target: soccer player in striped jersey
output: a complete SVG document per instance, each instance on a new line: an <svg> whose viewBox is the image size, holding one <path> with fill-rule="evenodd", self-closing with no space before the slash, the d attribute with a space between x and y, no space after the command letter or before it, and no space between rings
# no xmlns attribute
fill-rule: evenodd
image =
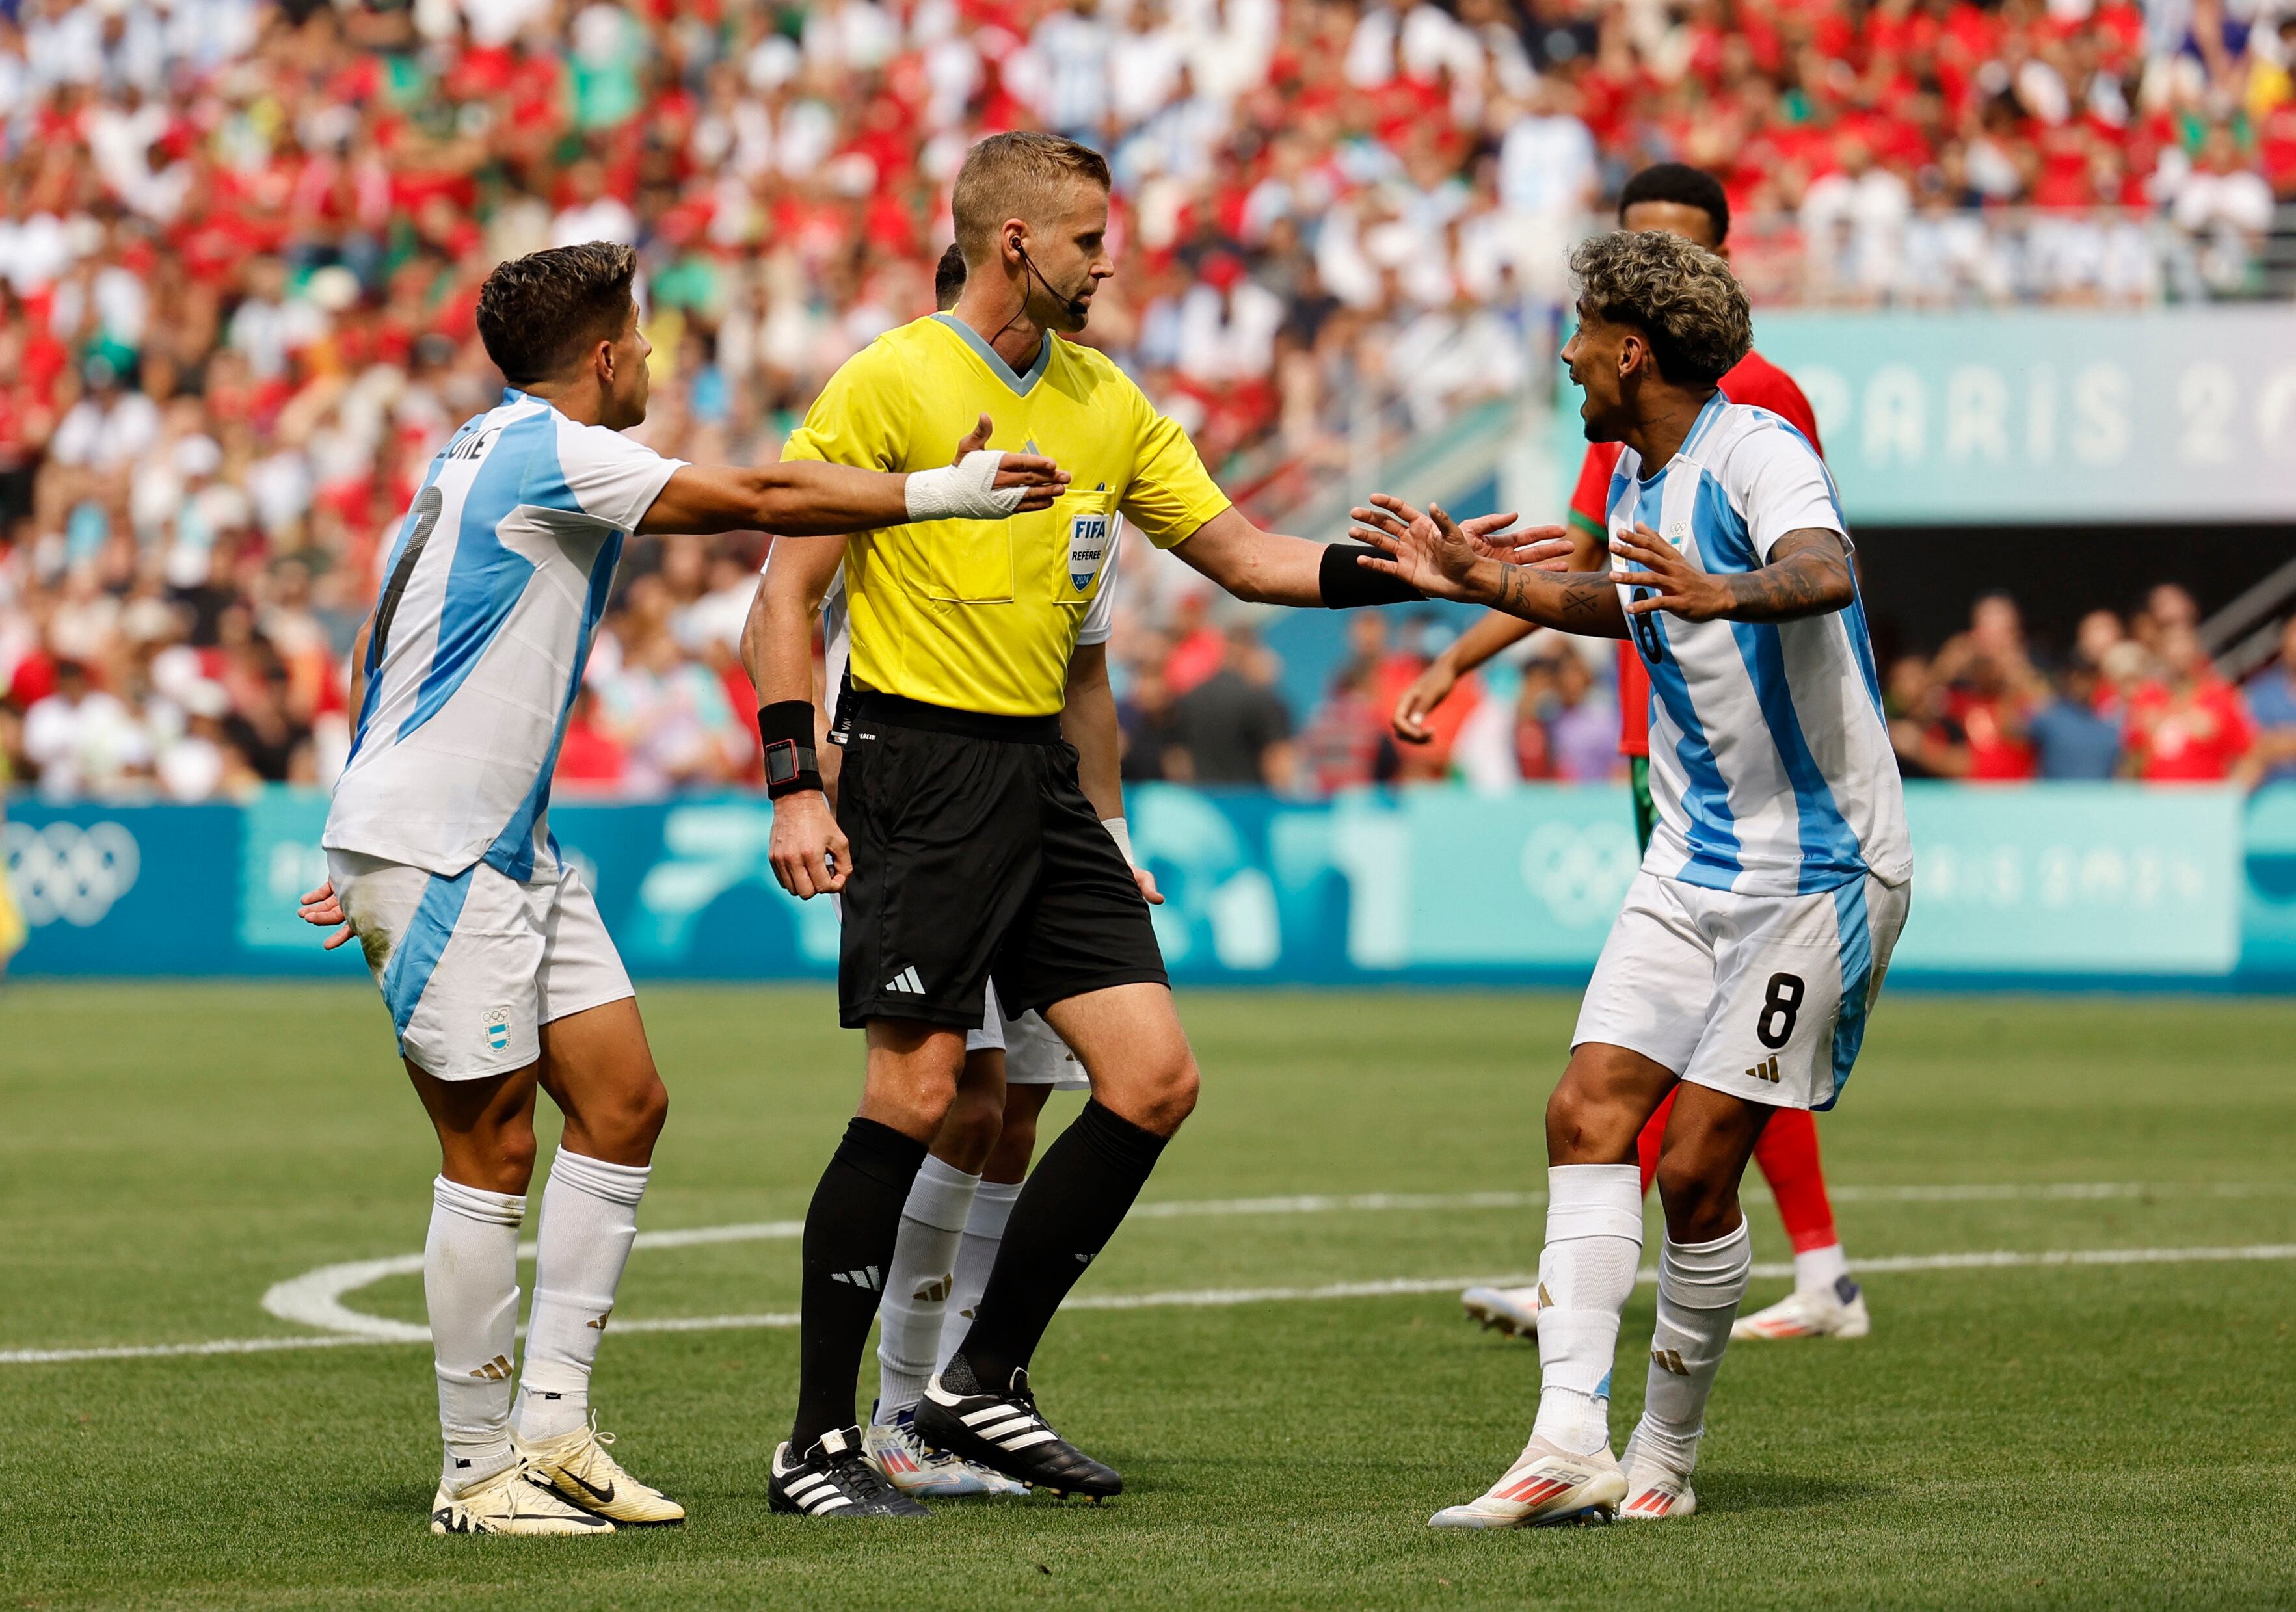
<svg viewBox="0 0 2296 1612"><path fill-rule="evenodd" d="M1865 1337L1871 1326L1863 1290L1850 1275L1827 1195L1814 1117L1803 1109L1781 1109L1766 1127L1755 1152L1792 1248L1796 1286L1784 1299L1735 1323L1739 1338ZM1669 161L1634 174L1620 192L1619 222L1626 230L1662 230L1682 236L1726 259L1730 213L1726 194L1714 176L1687 165ZM1423 719L1465 675L1536 629L1531 622L1494 610L1458 638L1399 696L1391 725L1398 741L1424 744L1429 737ZM1649 781L1650 681L1632 644L1622 640L1617 654L1622 753L1628 757L1638 840L1646 854L1654 824ZM1615 442L1589 442L1569 511L1572 552L1550 562L1548 569L1592 570L1608 563L1603 549L1608 492L1622 446ZM1818 429L1807 397L1789 374L1751 349L1718 382L1729 401L1767 409L1794 427L1823 457ZM1517 1337L1534 1338L1538 1302L1535 1285L1516 1288L1473 1287L1461 1296L1470 1317ZM1652 1117L1637 1142L1643 1191L1648 1197L1671 1106L1670 1097Z"/></svg>
<svg viewBox="0 0 2296 1612"><path fill-rule="evenodd" d="M1432 1518L1435 1526L1505 1528L1614 1514L1640 1520L1689 1514L1705 1406L1751 1269L1738 1183L1767 1122L1778 1109L1831 1108L1849 1075L1910 899L1911 847L1843 520L1830 477L1806 438L1774 413L1727 400L1716 384L1751 345L1746 296L1718 257L1664 231L1619 231L1575 250L1580 328L1566 349L1589 438L1624 444L1606 501L1611 569L1554 575L1508 562L1521 536L1469 536L1446 516L1380 495L1357 516L1400 581L1566 631L1631 639L1652 681L1653 840L1588 986L1565 1072L1546 1108L1550 1187L1538 1330L1543 1387L1525 1450L1485 1494ZM1611 1455L1607 1396L1623 1308L1636 1279L1644 1223L1636 1138L1669 1092L1676 1096L1657 1170L1666 1226L1644 1411L1620 1461Z"/></svg>
<svg viewBox="0 0 2296 1612"><path fill-rule="evenodd" d="M622 966L580 873L562 856L545 815L554 761L627 534L750 529L829 534L955 516L989 521L1051 504L1062 480L1049 460L982 452L906 477L820 463L703 469L661 457L619 433L645 417L649 345L638 327L630 248L594 243L545 251L500 266L481 288L477 323L488 352L510 383L498 405L464 422L434 460L398 534L363 646L355 741L324 831L331 878L303 899L306 920L360 942L442 1150L423 1270L446 1454L430 1517L433 1532L570 1534L682 1521L683 1509L616 1463L588 1412L588 1380L626 1261L668 1101ZM563 1110L566 1126L545 1187L523 1378L514 1367L517 1247L536 1147L531 1117L538 1088Z"/></svg>

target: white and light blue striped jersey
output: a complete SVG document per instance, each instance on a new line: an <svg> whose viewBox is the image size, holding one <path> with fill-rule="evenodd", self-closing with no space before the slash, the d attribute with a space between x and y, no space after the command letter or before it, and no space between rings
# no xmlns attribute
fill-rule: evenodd
<svg viewBox="0 0 2296 1612"><path fill-rule="evenodd" d="M1890 884L1910 879L1912 864L1899 775L1887 731L1862 601L1834 613L1776 623L1688 622L1662 610L1628 618L1652 683L1650 779L1657 822L1644 867L1655 876L1747 895L1785 896L1827 891L1870 873ZM1832 479L1807 439L1778 415L1717 395L1702 412L1675 458L1645 480L1636 451L1622 451L1608 493L1608 528L1614 537L1644 523L1708 574L1744 573L1767 565L1773 544L1790 532L1810 528L1848 534Z"/></svg>
<svg viewBox="0 0 2296 1612"><path fill-rule="evenodd" d="M624 543L680 464L613 431L575 422L542 400L511 389L496 407L463 424L433 462L396 539L371 626L364 691L349 760L336 785L323 845L456 876L480 861L523 881L551 850L545 814L555 758Z"/></svg>

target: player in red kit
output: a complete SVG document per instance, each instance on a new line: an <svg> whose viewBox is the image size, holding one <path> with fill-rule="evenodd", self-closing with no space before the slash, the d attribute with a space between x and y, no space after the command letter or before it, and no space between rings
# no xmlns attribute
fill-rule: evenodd
<svg viewBox="0 0 2296 1612"><path fill-rule="evenodd" d="M1864 1337L1871 1326L1862 1290L1849 1275L1824 1181L1813 1113L1781 1108L1771 1117L1754 1156L1771 1188L1794 1251L1796 1289L1784 1299L1735 1323L1734 1338ZM1669 232L1726 257L1729 206L1720 184L1709 174L1683 164L1665 162L1634 175L1620 194L1620 227ZM1392 716L1393 732L1406 743L1428 742L1427 717L1462 677L1536 629L1529 621L1493 610L1446 650L1400 696ZM1570 529L1578 546L1571 555L1549 562L1558 571L1610 569L1603 537L1609 487L1621 446L1607 442L1589 444L1570 503ZM1628 757L1638 840L1646 850L1653 824L1648 768L1650 684L1643 663L1628 641L1620 641L1618 659L1622 753ZM1718 384L1729 401L1765 408L1789 421L1822 454L1818 429L1807 398L1789 374L1751 351ZM1535 1336L1539 1292L1535 1285L1517 1289L1471 1288L1462 1297L1470 1316L1518 1336ZM1644 1193L1650 1189L1674 1099L1670 1093L1641 1133L1638 1149Z"/></svg>

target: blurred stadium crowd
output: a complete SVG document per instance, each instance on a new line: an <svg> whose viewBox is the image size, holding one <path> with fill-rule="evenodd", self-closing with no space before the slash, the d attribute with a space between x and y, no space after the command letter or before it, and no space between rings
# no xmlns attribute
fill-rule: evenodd
<svg viewBox="0 0 2296 1612"><path fill-rule="evenodd" d="M1429 719L1430 743L1398 743L1389 727L1398 698L1444 643L1437 622L1366 612L1350 619L1350 652L1316 706L1296 724L1276 687L1276 665L1247 626L1221 632L1198 619L1175 633L1140 630L1111 642L1124 667L1127 776L1246 783L1312 794L1369 783L1456 779L1494 790L1524 779L1596 781L1624 777L1611 645L1541 632L1459 685ZM1904 775L1979 782L2034 781L2259 783L2296 779L2296 619L2286 626L2279 662L2237 688L2216 673L2200 645L2194 601L2179 586L2162 585L2128 617L2102 609L2087 615L2070 645L2030 644L2015 602L2005 595L1987 596L1935 655L1906 655L1884 669L1886 710Z"/></svg>
<svg viewBox="0 0 2296 1612"><path fill-rule="evenodd" d="M2121 301L2274 292L2276 204L2296 194L2296 15L2267 0L1466 0L1399 7L1341 0L829 0L824 4L577 0L0 0L0 773L55 794L139 790L197 800L265 780L328 781L348 746L344 667L384 545L438 442L497 386L472 330L477 286L501 258L554 243L608 237L640 245L656 371L652 444L697 461L769 455L832 368L880 331L929 309L950 176L980 134L1031 123L1078 135L1111 153L1122 273L1096 304L1092 336L1133 367L1242 501L1272 511L1390 439L1547 375L1567 247L1635 167L1671 156L1714 168L1740 210L1739 262L1760 296L1866 302ZM1136 773L1327 788L1372 776L1586 776L1608 770L1605 665L1544 651L1456 699L1457 732L1403 754L1381 737L1386 706L1423 649L1362 623L1345 673L1316 710L1284 709L1265 648L1182 590L1131 585L1117 645ZM562 762L569 785L644 792L742 780L755 768L749 694L731 653L762 540L635 544ZM1890 676L1908 767L1971 778L2050 765L2033 722L2070 702L2116 728L2116 769L2177 777L2159 735L2203 709L2254 726L2156 608L2046 675L1981 618L1963 644Z"/></svg>

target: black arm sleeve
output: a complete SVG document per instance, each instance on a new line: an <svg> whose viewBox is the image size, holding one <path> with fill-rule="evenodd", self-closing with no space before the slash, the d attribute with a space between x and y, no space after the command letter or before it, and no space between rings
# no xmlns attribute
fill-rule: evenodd
<svg viewBox="0 0 2296 1612"><path fill-rule="evenodd" d="M1379 553L1370 546L1353 543L1331 544L1324 549L1319 569L1319 587L1324 606L1336 610L1421 601L1426 596L1398 578L1365 569L1357 562L1360 558Z"/></svg>

